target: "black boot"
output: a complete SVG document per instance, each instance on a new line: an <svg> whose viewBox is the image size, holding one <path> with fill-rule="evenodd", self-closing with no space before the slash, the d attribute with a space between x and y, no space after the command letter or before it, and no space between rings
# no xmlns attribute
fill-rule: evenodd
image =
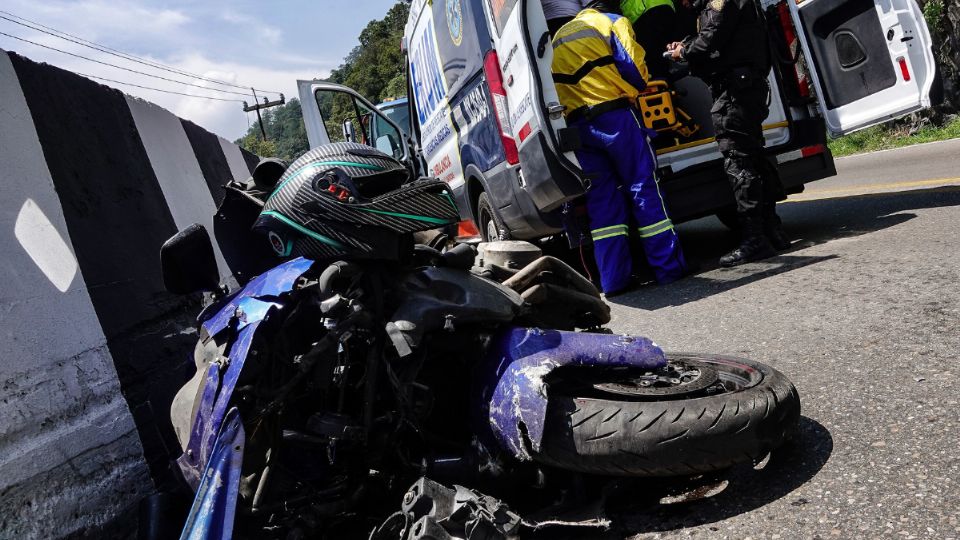
<svg viewBox="0 0 960 540"><path fill-rule="evenodd" d="M782 226L782 222L776 212L776 207L775 203L770 203L763 206L763 229L765 235L775 250L780 251L788 249L792 243Z"/></svg>
<svg viewBox="0 0 960 540"><path fill-rule="evenodd" d="M742 240L740 246L731 252L721 257L719 263L721 267L732 267L752 261L764 259L775 255L775 251L763 231L763 221L761 216L756 214L745 215L741 213L740 218L742 229Z"/></svg>

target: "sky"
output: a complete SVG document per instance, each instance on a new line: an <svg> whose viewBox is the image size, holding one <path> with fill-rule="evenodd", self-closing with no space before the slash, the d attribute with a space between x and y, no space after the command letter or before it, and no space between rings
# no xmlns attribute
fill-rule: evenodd
<svg viewBox="0 0 960 540"><path fill-rule="evenodd" d="M297 96L296 80L325 77L341 63L346 54L358 44L358 35L370 20L382 18L397 0L234 1L208 0L181 1L129 0L3 0L0 4L0 17L22 18L137 57L209 79L276 92L265 94L272 102L281 91L287 99ZM104 62L203 87L161 80L70 56L0 35L0 48L78 73L188 94L253 101L250 91L143 66L0 18L0 32ZM242 103L218 101L168 94L109 82L97 81L163 106L170 111L232 141L245 133L249 122L256 122L255 113L243 113ZM235 91L248 95L234 95L205 88Z"/></svg>

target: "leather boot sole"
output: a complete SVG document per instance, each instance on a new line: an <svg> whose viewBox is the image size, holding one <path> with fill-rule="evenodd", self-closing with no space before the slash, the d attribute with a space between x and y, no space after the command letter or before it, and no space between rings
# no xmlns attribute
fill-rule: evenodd
<svg viewBox="0 0 960 540"><path fill-rule="evenodd" d="M728 268L738 266L750 262L766 259L775 256L776 252L771 246L743 257L742 252L739 257L731 259L727 259L728 256L732 256L736 253L740 251L739 249L732 253L721 257L719 264L721 267Z"/></svg>

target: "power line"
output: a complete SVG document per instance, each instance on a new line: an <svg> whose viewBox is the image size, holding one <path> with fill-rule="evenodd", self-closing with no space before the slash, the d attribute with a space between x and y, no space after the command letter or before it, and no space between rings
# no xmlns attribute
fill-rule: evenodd
<svg viewBox="0 0 960 540"><path fill-rule="evenodd" d="M145 86L127 82L119 81L98 76L74 72L76 74L85 77L139 88L149 90L171 94L175 94L189 97L219 101L234 102L242 102L242 100L227 98L222 98L206 96L201 96L184 93L168 90Z"/></svg>
<svg viewBox="0 0 960 540"><path fill-rule="evenodd" d="M130 61L183 76L190 77L212 83L244 89L250 88L247 86L210 78L169 66L118 50L48 26L0 9L0 18L45 34ZM256 89L262 92L278 94L281 92L261 89Z"/></svg>
<svg viewBox="0 0 960 540"><path fill-rule="evenodd" d="M46 45L27 39L2 32L0 34L11 38L37 46L65 54L76 58L119 69L133 73L175 83L217 92L246 96L250 94L215 88L211 88L183 81L172 79L158 75L148 73L91 58Z"/></svg>

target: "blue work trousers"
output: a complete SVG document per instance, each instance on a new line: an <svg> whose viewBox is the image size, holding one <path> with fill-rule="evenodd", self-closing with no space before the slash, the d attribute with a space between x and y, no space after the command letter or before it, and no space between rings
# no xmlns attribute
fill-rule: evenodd
<svg viewBox="0 0 960 540"><path fill-rule="evenodd" d="M592 119L570 122L579 130L582 146L576 153L581 166L592 184L585 195L596 261L599 268L602 288L607 294L627 287L632 273L632 260L629 243L630 221L631 213L648 262L658 282L662 284L677 280L685 274L686 266L677 235L669 218L656 181L656 156L650 144L648 132L640 124L631 107L605 112Z"/></svg>

